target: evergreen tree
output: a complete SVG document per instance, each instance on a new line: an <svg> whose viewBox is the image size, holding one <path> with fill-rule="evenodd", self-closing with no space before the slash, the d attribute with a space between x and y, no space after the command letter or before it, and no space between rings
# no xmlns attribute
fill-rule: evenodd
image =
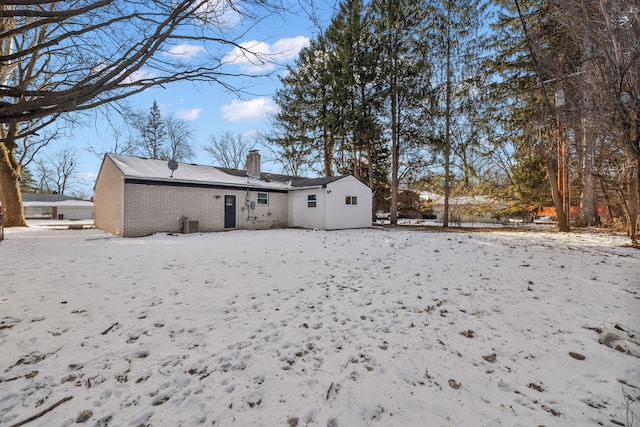
<svg viewBox="0 0 640 427"><path fill-rule="evenodd" d="M524 10L519 2L497 1L502 6L499 19L495 26L496 32L495 42L491 47L495 53L495 59L489 62L501 79L492 85L494 106L503 106L494 110L495 114L493 118L504 138L513 142L517 150L534 150L544 163L558 219L558 226L561 231L569 231L568 214L565 203L568 199L568 190L558 178L563 176L567 157L558 150L560 141L565 141L565 116L561 109L557 108L554 101L554 92L561 87L563 73L561 64L575 64L575 48L569 42L566 35L553 19L550 3L539 0L528 1ZM501 144L496 134L495 143Z"/></svg>
<svg viewBox="0 0 640 427"><path fill-rule="evenodd" d="M515 155L522 158L513 168L507 188L496 193L501 199L507 201L507 205L499 214L502 216L517 216L524 217L529 213L531 208L536 208L548 206L552 203L551 191L547 181L544 162L541 158L533 153L527 155Z"/></svg>
<svg viewBox="0 0 640 427"><path fill-rule="evenodd" d="M317 41L313 41L307 48L301 50L295 67L289 67L285 76L281 78L282 88L276 92L275 100L280 110L274 118L274 135L269 139L278 146L282 157L288 161L294 160L294 163L304 163L311 169L328 176L334 176L333 159L335 144L335 124L332 94L333 90L331 82L332 77L329 71L329 54L326 48L326 40L321 36Z"/></svg>
<svg viewBox="0 0 640 427"><path fill-rule="evenodd" d="M37 183L32 174L29 168L25 167L21 169L20 178L20 191L23 193L33 193L37 192Z"/></svg>
<svg viewBox="0 0 640 427"><path fill-rule="evenodd" d="M158 104L155 100L145 120L139 125L140 137L140 145L139 149L142 156L151 159L155 159L168 160L170 155L167 145L167 133L165 127L165 123L162 117Z"/></svg>
<svg viewBox="0 0 640 427"><path fill-rule="evenodd" d="M437 121L434 140L438 142L442 151L444 168L444 207L443 226L448 226L449 216L449 198L451 190L454 166L459 170L464 186L471 186L471 180L480 174L481 141L485 136L483 132L486 127L481 110L483 106L481 100L488 79L487 72L482 63L482 55L486 37L486 27L488 19L486 0L439 0L430 3L431 24L428 29L428 38L432 60L435 69L434 84L438 93L438 102L434 111Z"/></svg>
<svg viewBox="0 0 640 427"><path fill-rule="evenodd" d="M324 35L328 48L328 62L326 72L331 76L333 90L331 94L333 109L332 119L335 132L336 146L335 162L339 173L354 173L357 177L359 173L358 157L359 143L355 124L359 113L358 90L358 83L368 83L362 79L366 60L363 56L369 47L364 45L366 38L362 0L346 0L340 4L338 11Z"/></svg>
<svg viewBox="0 0 640 427"><path fill-rule="evenodd" d="M428 51L424 31L427 25L427 8L423 1L372 0L369 11L374 32L376 36L376 50L381 57L378 64L379 74L376 82L381 98L381 123L388 131L386 138L390 141L391 161L391 224L397 224L398 189L401 178L401 159L408 149L425 143L424 126L428 121L425 114L430 94L430 66L427 59Z"/></svg>
<svg viewBox="0 0 640 427"><path fill-rule="evenodd" d="M377 85L379 78L379 57L374 33L372 33L371 16L365 13L365 8L362 0L348 0L343 2L325 34L326 39L331 47L331 62L330 71L333 76L335 105L340 107L334 116L338 143L336 147L336 164L339 173L350 173L368 183L376 194L383 194L383 190L388 184L388 162L383 159L388 153L382 135L382 127L377 116L382 100ZM375 213L375 199L372 208L372 217Z"/></svg>
<svg viewBox="0 0 640 427"><path fill-rule="evenodd" d="M378 120L377 97L375 80L379 75L376 53L373 49L372 37L361 0L349 0L341 4L337 13L326 32L300 53L296 66L288 68L288 73L281 78L282 86L275 96L280 111L274 118L274 131L269 140L277 146L278 156L285 165L285 169L298 171L308 168L329 177L336 173L351 173L364 180L373 188L381 184L379 178L387 171L377 171L378 166L384 167L385 161L376 162L385 142L380 138L381 128Z"/></svg>
<svg viewBox="0 0 640 427"><path fill-rule="evenodd" d="M137 143L132 144L135 151L142 157L151 159L164 160L189 161L194 155L193 149L191 145L193 139L194 129L188 122L171 115L164 118L156 101L155 100L146 117L143 113L132 114L129 120L131 125L138 133Z"/></svg>

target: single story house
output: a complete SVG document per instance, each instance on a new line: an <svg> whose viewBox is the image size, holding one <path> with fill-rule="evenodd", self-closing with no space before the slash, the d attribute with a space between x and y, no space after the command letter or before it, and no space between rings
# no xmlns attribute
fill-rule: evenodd
<svg viewBox="0 0 640 427"><path fill-rule="evenodd" d="M326 229L362 228L371 226L372 191L369 187L351 175L308 179L260 172L260 154L254 150L248 156L246 170L240 170L108 154L103 160L95 186L95 227L125 237L143 236L159 232L220 231L238 229L264 229L286 227Z"/></svg>
<svg viewBox="0 0 640 427"><path fill-rule="evenodd" d="M486 196L451 196L449 199L449 221L456 223L496 223L500 220L495 216L497 211L505 207L505 203ZM439 222L443 222L444 216L444 196L429 192L424 191L419 194L422 202L432 204L433 213Z"/></svg>
<svg viewBox="0 0 640 427"><path fill-rule="evenodd" d="M56 219L75 220L92 219L94 210L94 202L82 200L75 198L58 194L46 194L22 193L23 208L24 214L26 219Z"/></svg>

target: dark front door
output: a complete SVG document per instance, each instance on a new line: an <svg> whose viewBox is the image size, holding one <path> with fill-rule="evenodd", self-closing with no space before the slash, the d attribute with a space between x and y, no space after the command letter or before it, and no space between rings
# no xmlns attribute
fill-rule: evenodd
<svg viewBox="0 0 640 427"><path fill-rule="evenodd" d="M225 202L224 217L224 229L231 228L236 228L236 195L225 195L224 198Z"/></svg>

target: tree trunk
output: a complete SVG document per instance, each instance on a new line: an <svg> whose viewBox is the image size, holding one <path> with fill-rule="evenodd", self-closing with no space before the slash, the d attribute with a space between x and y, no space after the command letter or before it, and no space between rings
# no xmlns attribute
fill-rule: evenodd
<svg viewBox="0 0 640 427"><path fill-rule="evenodd" d="M560 196L558 185L558 179L557 172L555 168L555 161L549 156L544 156L545 166L550 183L554 204L556 211L556 215L559 231L564 232L570 232L570 227L567 219L567 215L565 215L564 210L563 202Z"/></svg>
<svg viewBox="0 0 640 427"><path fill-rule="evenodd" d="M399 171L399 146L397 101L397 94L395 91L398 89L394 86L391 97L391 111L392 133L392 167L391 190L390 223L397 226L398 214L397 209L398 189L399 185L398 181Z"/></svg>
<svg viewBox="0 0 640 427"><path fill-rule="evenodd" d="M589 112L587 112L587 118L583 118L582 153L583 157L582 162L582 188L580 212L580 222L582 226L594 226L597 222L597 213L595 193L595 177L594 173L595 169L594 159L595 155L595 149L593 123Z"/></svg>
<svg viewBox="0 0 640 427"><path fill-rule="evenodd" d="M638 217L640 209L640 122L637 110L633 108L624 111L627 116L627 122L625 129L624 137L628 159L627 160L630 165L630 171L627 180L627 195L621 195L620 201L624 209L627 222L627 231L634 247L639 245L637 236L638 222Z"/></svg>
<svg viewBox="0 0 640 427"><path fill-rule="evenodd" d="M594 104L592 94L591 96L592 85L588 85L583 91L583 97L585 115L582 119L582 187L580 210L580 224L583 226L594 226L597 222L597 213L595 185L595 144L596 134L594 125L595 121ZM586 40L583 43L583 57L588 58L592 57L592 47L590 41ZM583 71L587 76L591 76L592 72L590 62L583 63ZM586 77L591 84L591 77Z"/></svg>
<svg viewBox="0 0 640 427"><path fill-rule="evenodd" d="M5 142L0 145L0 201L5 214L4 222L6 227L14 227L27 226L23 210L20 189L20 169L13 157L13 152L7 149Z"/></svg>
<svg viewBox="0 0 640 427"><path fill-rule="evenodd" d="M640 209L640 119L638 110L640 106L636 103L626 111L628 119L628 124L625 130L625 137L627 149L628 160L631 164L631 172L629 177L628 206L629 204L628 225L628 232L634 246L639 246L637 235L638 223L638 217Z"/></svg>
<svg viewBox="0 0 640 427"><path fill-rule="evenodd" d="M640 161L635 160L635 167L632 168L629 178L628 225L627 224L628 233L633 245L637 247L639 244L637 235L639 206L640 204L639 184L640 176ZM633 161L630 156L629 155L631 161Z"/></svg>
<svg viewBox="0 0 640 427"><path fill-rule="evenodd" d="M376 222L376 209L375 198L374 183L374 175L375 165L373 164L372 145L369 137L367 132L366 141L367 160L368 166L368 183L374 197L372 197L371 208L372 222Z"/></svg>
<svg viewBox="0 0 640 427"><path fill-rule="evenodd" d="M445 164L444 189L444 202L443 223L443 227L449 227L449 217L450 213L449 202L451 190L450 167L451 148L450 135L450 118L451 114L449 105L450 101L450 82L448 79L447 84L446 102L445 121L445 150L444 148Z"/></svg>
<svg viewBox="0 0 640 427"><path fill-rule="evenodd" d="M333 136L330 137L326 125L323 125L323 163L324 175L327 177L333 176L332 159L333 161Z"/></svg>
<svg viewBox="0 0 640 427"><path fill-rule="evenodd" d="M449 203L451 182L450 181L450 168L451 146L450 132L451 124L452 71L451 56L451 36L449 31L451 26L450 17L450 2L447 2L447 7L446 62L446 70L445 117L445 145L444 149L445 163L444 190L444 200L443 227L448 227L450 211Z"/></svg>

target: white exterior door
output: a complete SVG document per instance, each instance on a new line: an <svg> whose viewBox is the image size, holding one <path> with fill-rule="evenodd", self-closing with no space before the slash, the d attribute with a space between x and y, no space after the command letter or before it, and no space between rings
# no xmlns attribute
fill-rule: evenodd
<svg viewBox="0 0 640 427"><path fill-rule="evenodd" d="M304 227L304 211L306 207L306 197L294 197L293 204L293 227Z"/></svg>

